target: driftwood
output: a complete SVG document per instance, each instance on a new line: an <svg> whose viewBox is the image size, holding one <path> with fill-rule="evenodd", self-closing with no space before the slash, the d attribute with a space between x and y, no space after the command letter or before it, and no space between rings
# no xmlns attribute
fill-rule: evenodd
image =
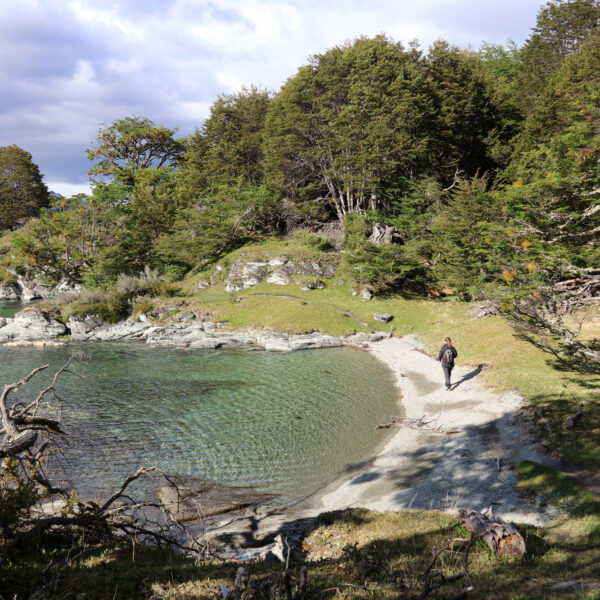
<svg viewBox="0 0 600 600"><path fill-rule="evenodd" d="M543 409L540 407L536 407L535 410L538 417L541 422L544 423L548 433L548 437L551 438L553 435L553 433L549 423L545 416Z"/></svg>
<svg viewBox="0 0 600 600"><path fill-rule="evenodd" d="M480 537L490 548L496 555L505 558L512 558L521 559L525 553L526 549L525 541L514 525L506 522L498 516L493 515L491 507L478 512L471 509L461 509L459 512L461 524L465 528Z"/></svg>
<svg viewBox="0 0 600 600"><path fill-rule="evenodd" d="M426 415L424 415L417 419L409 418L405 418L397 420L396 418L392 418L391 422L376 425L375 428L377 430L394 428L407 427L411 429L420 430L449 435L452 434L460 433L461 429L445 430L438 427L429 425L434 421L426 421Z"/></svg>
<svg viewBox="0 0 600 600"><path fill-rule="evenodd" d="M459 538L449 539L443 547L439 548L434 547L432 553L432 558L425 571L422 579L423 583L423 587L418 597L419 600L426 599L432 592L435 598L438 598L440 589L443 585L450 584L463 578L469 578L469 553L474 543L478 536L472 532L470 538ZM449 576L440 575L436 577L432 575L432 571L441 555L454 549L455 544L463 543L467 543L464 552L462 564L462 571L455 575ZM468 586L458 593L448 598L448 600L458 600L465 597L470 592L475 590L472 586Z"/></svg>
<svg viewBox="0 0 600 600"><path fill-rule="evenodd" d="M34 369L19 381L5 385L0 397L0 459L11 466L2 473L6 475L0 482L0 486L15 487L35 486L36 492L28 511L24 511L17 530L12 533L23 544L49 530L68 532L83 529L96 535L109 537L115 532L134 541L139 540L196 554L206 553L206 548L190 537L182 526L168 517L160 505L151 499L136 500L132 495L131 484L142 477L154 477L160 481L166 481L177 490L176 484L157 467L143 467L125 479L119 488L103 503L80 500L74 490L57 486L46 476L45 465L49 454L61 448L56 439L64 439L65 433L61 427L61 399L55 390L59 378L66 373L76 375L74 368L76 358L72 357L54 375L51 382L28 402L13 399L14 392L22 390L37 374L47 369L48 365ZM62 506L61 510L44 511L47 504ZM38 413L42 412L54 411L54 417ZM41 505L42 499L51 498L46 505ZM7 540L0 537L0 545Z"/></svg>

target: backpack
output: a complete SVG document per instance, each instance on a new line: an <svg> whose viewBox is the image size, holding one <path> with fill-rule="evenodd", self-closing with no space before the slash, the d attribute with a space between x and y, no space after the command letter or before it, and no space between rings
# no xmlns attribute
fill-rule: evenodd
<svg viewBox="0 0 600 600"><path fill-rule="evenodd" d="M447 348L444 352L443 356L445 360L446 364L453 364L454 360L454 355L451 347L447 347Z"/></svg>

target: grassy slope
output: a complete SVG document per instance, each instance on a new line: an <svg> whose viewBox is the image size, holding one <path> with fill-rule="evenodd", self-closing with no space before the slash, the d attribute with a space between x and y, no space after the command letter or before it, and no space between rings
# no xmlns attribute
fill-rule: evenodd
<svg viewBox="0 0 600 600"><path fill-rule="evenodd" d="M498 390L515 389L530 400L531 405L543 407L552 431L551 446L569 460L593 468L600 468L600 403L595 392L599 382L597 377L558 370L551 356L540 351L527 342L516 339L510 327L501 317L495 316L476 319L473 307L464 303L448 301L407 300L399 297L375 298L367 302L351 294L352 287L351 278L342 269L340 277L326 282L325 290L302 291L297 284L285 286L265 284L233 294L226 293L222 281L204 291L197 291L196 282L208 277L209 273L197 275L184 283L185 304L200 311L215 313L215 319L227 321L232 328L244 327L265 328L291 332L319 331L334 334L348 334L365 329L351 319L342 315L342 311L348 311L374 328L389 328L374 321L373 313L386 312L394 315L394 334L416 334L430 353L435 354L446 336L451 336L459 351L460 364L486 365L481 379ZM268 242L238 250L223 261L226 273L230 264L237 259L250 260L267 259L286 254L310 260L324 255L293 240L285 243ZM583 406L585 415L575 431L565 428L566 417L578 411ZM600 315L588 315L586 333L590 335L600 335Z"/></svg>
<svg viewBox="0 0 600 600"><path fill-rule="evenodd" d="M527 343L515 339L506 323L498 317L474 318L468 305L451 302L410 301L398 298L376 299L366 302L352 296L347 282L336 287L331 280L324 290L302 291L298 285L280 286L264 284L233 296L225 291L222 283L198 293L195 282L208 276L206 272L184 283L184 294L176 299L180 312L189 308L216 314L214 319L228 321L231 327L271 328L293 332L317 330L333 334L347 334L362 328L354 321L340 314L345 309L374 327L381 327L373 318L374 312L388 312L394 315L395 334L417 334L431 353L435 353L445 335L451 335L459 350L461 364L488 364L482 375L487 383L499 389L517 389L535 404L544 405L553 431L552 443L569 459L591 466L600 467L598 404L593 395L598 383L594 378L556 371L546 356ZM308 567L310 597L317 597L325 589L324 598L396 598L403 592L419 595L420 579L435 546L440 547L448 538L463 535L453 517L436 512L370 513L361 510L326 515L303 544ZM563 475L530 463L522 463L518 468L523 493L560 507L567 513L558 523L547 529L520 528L527 540L528 554L520 564L505 563L491 556L481 544L472 551L471 582L461 581L444 593L449 596L470 583L476 589L468 598L505 599L552 598L547 586L560 581L587 581L600 579L597 563L600 547L600 503ZM85 591L89 598L220 598L218 583L232 583L237 565L208 563L198 565L165 552L92 546L82 553L72 549L69 569L63 569L53 597ZM14 576L6 597L24 598L49 577L43 571L49 560L48 553L26 548L20 560L0 566L0 577ZM243 252L246 259L268 258L295 250L271 243L250 249L246 248L227 258L229 264ZM572 414L581 402L585 403L586 419L573 431L564 426L564 414ZM445 555L440 564L444 576L456 573L461 556L456 552ZM559 598L600 598L600 591L560 592ZM258 576L278 570L270 564L256 564L250 570ZM173 305L174 298L154 299L153 303ZM255 294L291 295L298 298L285 298ZM55 551L56 563L61 563L61 551ZM307 260L315 255L305 249ZM356 551L347 549L355 543Z"/></svg>

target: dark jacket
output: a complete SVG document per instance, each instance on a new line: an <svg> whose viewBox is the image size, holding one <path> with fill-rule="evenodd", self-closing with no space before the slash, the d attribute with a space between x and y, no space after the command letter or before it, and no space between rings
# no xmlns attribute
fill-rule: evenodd
<svg viewBox="0 0 600 600"><path fill-rule="evenodd" d="M448 348L448 344L444 344L441 348L439 353L438 360L438 361L442 360L442 366L453 366L454 362L454 360L453 361L448 364L446 361L445 352ZM458 353L455 347L451 345L452 354L454 359L456 358Z"/></svg>

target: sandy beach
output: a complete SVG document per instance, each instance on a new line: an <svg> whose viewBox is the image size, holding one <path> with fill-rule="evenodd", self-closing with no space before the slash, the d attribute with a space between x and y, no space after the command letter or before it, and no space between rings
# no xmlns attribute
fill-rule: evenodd
<svg viewBox="0 0 600 600"><path fill-rule="evenodd" d="M322 510L361 507L379 511L400 510L408 508L454 511L461 507L483 508L492 505L496 512L513 521L524 523L544 524L558 515L552 507L548 509L528 503L515 491L516 477L512 464L526 459L548 464L549 457L538 449L519 424L517 414L524 400L514 392L498 394L483 385L480 380L481 368L460 365L460 353L452 377L452 391L446 391L440 363L425 353L415 337L405 336L370 344L370 352L394 372L402 397L401 402L405 418L426 421L427 427L448 433L400 427L378 455L364 468L329 487L320 498Z"/></svg>

